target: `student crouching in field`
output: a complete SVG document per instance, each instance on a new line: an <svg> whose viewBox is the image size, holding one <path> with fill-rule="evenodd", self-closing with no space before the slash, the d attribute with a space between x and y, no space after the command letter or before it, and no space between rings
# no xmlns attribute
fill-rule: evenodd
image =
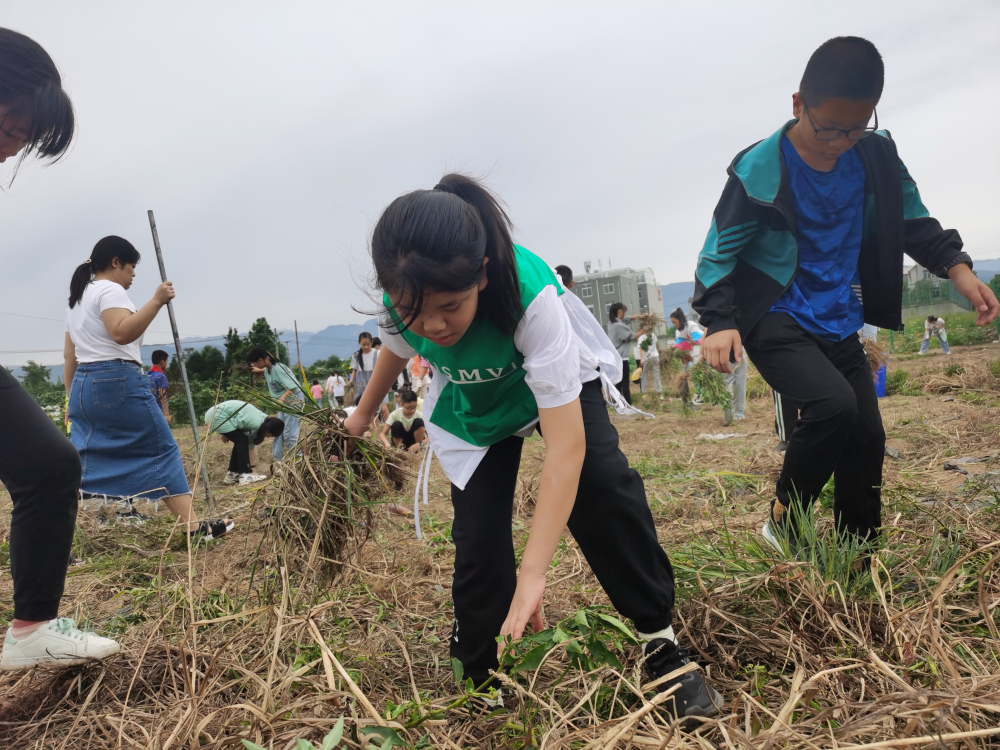
<svg viewBox="0 0 1000 750"><path fill-rule="evenodd" d="M268 435L274 438L282 436L285 426L282 419L275 417L269 417L262 411L251 404L241 400L229 400L220 403L207 410L204 416L205 423L209 428L209 434L214 432L219 433L223 441L233 443L229 465L223 484L252 484L267 479L266 475L256 473L254 464L251 458L251 445L256 446L262 444Z"/></svg>
<svg viewBox="0 0 1000 750"><path fill-rule="evenodd" d="M942 351L946 355L950 355L950 348L947 339L947 334L945 328L945 321L941 318L935 315L929 315L925 321L924 326L924 333L919 352L920 355L925 355L928 351L930 343L931 337L935 336L938 338Z"/></svg>
<svg viewBox="0 0 1000 750"><path fill-rule="evenodd" d="M72 442L81 455L83 493L127 500L137 497L163 501L190 533L216 539L234 528L230 519L197 521L178 446L140 365L141 344L144 333L162 307L176 295L170 281L159 284L151 300L138 311L126 292L132 283L140 255L133 245L121 237L109 236L97 242L88 259L76 269L71 281L64 354L64 381L67 385Z"/></svg>
<svg viewBox="0 0 1000 750"><path fill-rule="evenodd" d="M426 432L422 413L418 408L418 397L411 389L404 389L398 392L400 407L394 410L384 424L379 436L383 444L388 448L394 446L399 449L414 453L418 452L426 441ZM387 435L391 435L392 445L390 445Z"/></svg>
<svg viewBox="0 0 1000 750"><path fill-rule="evenodd" d="M266 350L260 347L252 347L248 353L247 360L254 373L263 373L270 395L283 407L276 416L285 424L282 434L274 439L272 449L274 464L279 465L284 457L295 449L300 429L301 415L305 400L304 390L288 366L278 361Z"/></svg>
<svg viewBox="0 0 1000 750"><path fill-rule="evenodd" d="M471 177L447 174L433 190L418 190L397 199L385 209L372 232L371 255L385 310L381 334L386 344L357 408L345 423L352 435L362 436L400 370L418 353L429 361L435 374L424 407L431 444L450 483L454 515L452 534L456 549L452 595L455 619L450 651L476 685L484 685L498 666L498 636L520 638L529 622L535 632L543 628L542 605L547 570L567 524L617 611L632 619L644 642L645 666L650 677L660 677L689 663L672 630L674 587L671 565L658 540L642 481L619 448L602 389L602 372L612 384L620 373L621 358L596 320L576 297L561 286L549 265L526 249L512 243L509 220L495 197ZM542 434L546 449L535 512L518 573L512 537L512 508L523 439L537 428ZM660 689L677 688L665 704L681 716L716 716L722 700L696 670L662 683Z"/></svg>
<svg viewBox="0 0 1000 750"><path fill-rule="evenodd" d="M951 278L956 290L972 302L980 326L994 320L1000 307L990 289L976 278L957 231L943 229L923 205L916 186L887 131L879 131L875 109L884 88L884 63L873 43L857 37L839 37L822 44L810 58L792 102L794 119L736 156L697 265L694 304L708 330L702 352L708 364L725 373L742 360L744 347L766 382L800 408L801 415L791 434L763 535L775 545L795 544L799 534L790 507L809 508L833 474L836 529L862 542L876 543L881 520L881 493L885 436L868 359L857 333L864 323L898 331L901 326L902 265L904 252L942 278ZM869 563L864 555L851 563L862 569Z"/></svg>

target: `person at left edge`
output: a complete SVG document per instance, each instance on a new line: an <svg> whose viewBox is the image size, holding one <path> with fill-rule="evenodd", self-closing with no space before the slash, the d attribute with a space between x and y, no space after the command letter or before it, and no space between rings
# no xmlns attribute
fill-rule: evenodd
<svg viewBox="0 0 1000 750"><path fill-rule="evenodd" d="M658 541L642 480L620 450L602 390L621 374L621 358L597 321L572 292L568 294L546 262L511 241L509 219L493 195L472 178L451 173L432 190L418 190L398 198L384 210L372 233L371 254L385 309L380 332L385 344L359 405L345 423L352 436L363 434L400 371L418 353L429 361L435 374L423 408L431 446L451 484L456 552L452 593L455 617L449 650L477 686L487 685L498 666L498 636L520 638L529 622L536 633L543 628L542 604L547 570L567 524L617 611L632 620L644 643L645 667L651 677L663 676L689 662L672 629L674 590L672 566ZM523 439L537 427L547 445L535 514L518 573L512 539L512 507ZM677 688L665 704L681 717L717 715L722 699L697 670L664 682L659 689Z"/></svg>
<svg viewBox="0 0 1000 750"><path fill-rule="evenodd" d="M284 430L280 436L275 437L272 448L273 461L278 465L285 455L294 450L299 434L301 415L305 400L304 391L289 367L276 359L265 349L256 346L251 348L247 355L247 360L255 374L263 373L270 394L282 407L277 416L284 423Z"/></svg>

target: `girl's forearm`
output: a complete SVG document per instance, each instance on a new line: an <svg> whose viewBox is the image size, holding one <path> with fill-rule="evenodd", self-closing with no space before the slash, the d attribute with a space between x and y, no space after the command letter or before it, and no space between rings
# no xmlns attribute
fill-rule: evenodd
<svg viewBox="0 0 1000 750"><path fill-rule="evenodd" d="M520 568L521 575L544 576L552 559L575 503L586 447L579 401L554 409L541 410L543 435L556 436L546 440L546 454L543 464L534 518ZM563 412L556 419L545 412Z"/></svg>

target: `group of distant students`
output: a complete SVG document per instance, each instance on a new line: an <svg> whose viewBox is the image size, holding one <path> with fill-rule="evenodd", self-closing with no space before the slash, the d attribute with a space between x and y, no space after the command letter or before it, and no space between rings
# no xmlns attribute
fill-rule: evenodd
<svg viewBox="0 0 1000 750"><path fill-rule="evenodd" d="M352 436L363 436L388 409L387 396L407 366L435 376L424 402L426 421L406 389L399 408L401 428L430 439L451 488L455 558L451 592L454 617L450 653L480 688L491 685L503 639L543 628L542 604L551 562L567 525L614 607L635 626L647 675L671 694L662 706L682 718L719 716L726 702L699 670L682 670L690 659L673 628L674 575L658 536L642 480L622 451L606 404L627 410L615 390L628 375L625 310L616 308L609 334L540 257L512 240L510 220L498 199L475 178L449 173L432 188L403 194L383 210L371 234L371 258L384 309L379 331L384 347L365 337L351 362L357 402L342 426ZM1000 308L991 291L975 277L959 236L930 217L887 132L878 131L876 108L884 84L883 62L874 44L856 37L837 37L813 52L792 101L793 120L736 156L699 257L693 306L705 328L699 355L708 365L730 375L749 353L764 379L799 409L762 533L782 549L799 545L798 517L789 508L810 506L833 475L836 529L868 546L851 565L863 573L879 540L884 435L869 364L856 332L864 322L899 331L903 252L952 283L973 304L980 326L995 319ZM58 617L80 490L127 494L154 487L189 532L215 536L231 529L228 519L197 523L179 453L138 357L142 333L175 291L167 281L139 311L127 297L139 252L122 238L107 237L74 274L67 320L65 379L73 428L71 445L11 375L0 367L0 409L11 428L0 432L0 477L13 499L10 546L15 612L0 660L2 669L79 663L118 652L118 644ZM0 146L10 157L26 146L52 158L66 151L73 133L72 111L51 58L29 38L0 29L0 107L43 101L45 107L1 111ZM256 347L247 356L279 406L275 451L295 448L304 394L289 368ZM512 508L524 438L538 430L546 446L531 529L518 561L512 538ZM241 429L249 444L259 413ZM247 468L241 447L234 472Z"/></svg>

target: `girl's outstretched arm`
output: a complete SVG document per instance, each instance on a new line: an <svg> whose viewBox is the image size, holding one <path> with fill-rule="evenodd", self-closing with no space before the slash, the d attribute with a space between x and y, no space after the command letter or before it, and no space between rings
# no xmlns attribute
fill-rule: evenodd
<svg viewBox="0 0 1000 750"><path fill-rule="evenodd" d="M387 394L408 361L396 355L384 346L378 357L371 376L365 389L360 402L355 410L345 422L345 426L352 435L359 436L363 434L378 412L383 399Z"/></svg>
<svg viewBox="0 0 1000 750"><path fill-rule="evenodd" d="M534 517L519 572L515 593L506 619L499 635L510 635L515 639L522 637L526 625L530 622L534 631L538 633L544 626L542 616L542 597L545 587L547 571L574 505L586 449L586 442L580 402L579 398L558 408L539 408L539 422L546 448ZM503 647L498 644L498 655Z"/></svg>

